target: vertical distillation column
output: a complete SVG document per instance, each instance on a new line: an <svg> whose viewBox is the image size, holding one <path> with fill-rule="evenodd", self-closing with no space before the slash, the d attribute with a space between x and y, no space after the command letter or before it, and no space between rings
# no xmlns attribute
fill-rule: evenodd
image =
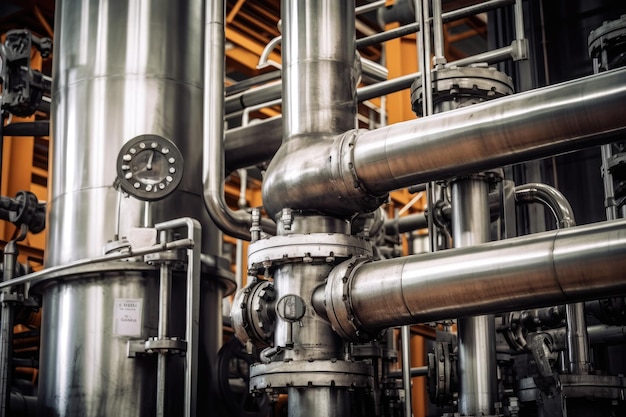
<svg viewBox="0 0 626 417"><path fill-rule="evenodd" d="M53 117L54 133L46 266L50 267L102 255L106 242L125 240L132 227L142 227L149 218L155 223L180 217L195 217L203 224L202 249L204 254L219 255L219 237L204 210L201 185L202 155L199 143L202 136L202 0L140 0L128 2L92 0L63 0L56 3L56 36L54 60ZM144 340L157 334L158 302L158 271L141 262L123 262L102 266L110 272L96 270L74 271L72 277L37 284L43 294L42 352L39 391L39 407L41 416L154 416L156 401L156 361L151 358L128 358L127 343L130 339ZM123 196L114 188L117 153L127 141L143 133L169 138L181 150L185 163L184 176L177 190L166 199L148 204ZM221 340L221 288L210 282L203 290L204 308L210 308L211 334L205 334L201 343L204 354L214 359ZM182 373L177 373L169 386L171 413L182 415ZM119 326L116 317L125 302L136 325L128 327ZM185 336L181 315L171 318L169 336ZM173 310L184 311L184 297L173 297ZM172 357L176 365L168 369L182 371L182 361ZM178 284L173 284L173 294L185 294Z"/></svg>
<svg viewBox="0 0 626 417"><path fill-rule="evenodd" d="M493 415L494 397L497 392L497 382L495 344L495 324L493 314L482 316L458 318L458 355L459 395L458 406L460 415ZM454 247L466 247L490 241L490 213L488 197L489 189L487 178L477 175L466 178L455 179L452 183L452 228Z"/></svg>

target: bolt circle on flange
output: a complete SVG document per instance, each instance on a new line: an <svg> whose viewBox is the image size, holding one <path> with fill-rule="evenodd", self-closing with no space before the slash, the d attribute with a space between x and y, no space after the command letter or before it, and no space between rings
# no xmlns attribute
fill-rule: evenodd
<svg viewBox="0 0 626 417"><path fill-rule="evenodd" d="M492 67L483 66L478 64L468 67L454 67L437 69L432 71L433 107L440 106L450 102L450 108L440 109L440 112L505 96L513 93L513 84L510 77ZM420 78L413 83L411 90L412 109L418 116L422 116L422 110L423 90Z"/></svg>
<svg viewBox="0 0 626 417"><path fill-rule="evenodd" d="M274 330L274 321L275 317L274 306L276 295L272 282L263 280L254 283L240 290L236 293L231 311L232 324L236 337L244 344L249 341L259 348L270 346Z"/></svg>
<svg viewBox="0 0 626 417"><path fill-rule="evenodd" d="M272 266L282 265L286 263L303 262L311 263L317 261L326 263L329 258L349 258L355 256L372 256L372 250L370 242L360 237L336 233L311 233L307 234L297 234L278 236L262 239L250 244L248 257L249 269L257 269L262 270Z"/></svg>
<svg viewBox="0 0 626 417"><path fill-rule="evenodd" d="M282 392L285 388L326 387L334 387L352 389L371 389L374 383L373 376L373 368L367 362L356 362L336 360L319 360L317 361L283 361L264 364L259 362L251 366L250 373L250 391L260 393L277 391Z"/></svg>

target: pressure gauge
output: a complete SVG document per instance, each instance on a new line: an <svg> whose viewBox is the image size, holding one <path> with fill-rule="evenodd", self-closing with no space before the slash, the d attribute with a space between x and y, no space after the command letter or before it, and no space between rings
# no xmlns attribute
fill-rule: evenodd
<svg viewBox="0 0 626 417"><path fill-rule="evenodd" d="M182 180L183 172L183 161L182 154L172 141L157 135L148 134L135 137L124 144L117 158L117 171L119 187L125 192L141 200L150 201L162 199L175 190Z"/></svg>

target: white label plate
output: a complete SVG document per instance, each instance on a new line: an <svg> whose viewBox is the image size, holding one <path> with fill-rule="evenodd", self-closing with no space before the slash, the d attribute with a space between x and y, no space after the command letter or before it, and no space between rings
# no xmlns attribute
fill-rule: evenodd
<svg viewBox="0 0 626 417"><path fill-rule="evenodd" d="M121 336L141 336L143 305L143 299L139 298L140 299L115 299L114 312L114 319L113 334Z"/></svg>

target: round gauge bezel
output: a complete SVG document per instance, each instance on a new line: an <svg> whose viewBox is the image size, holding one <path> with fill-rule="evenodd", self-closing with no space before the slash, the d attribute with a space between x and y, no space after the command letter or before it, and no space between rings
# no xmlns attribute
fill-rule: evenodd
<svg viewBox="0 0 626 417"><path fill-rule="evenodd" d="M176 145L168 139L154 134L144 134L131 139L124 144L117 157L117 170L118 182L121 190L138 199L145 201L156 201L162 199L173 193L182 181L184 162L182 154ZM138 172L133 172L133 161L144 152L159 152L159 157L163 157L167 165L165 174L157 181L148 183L145 178L137 177Z"/></svg>

